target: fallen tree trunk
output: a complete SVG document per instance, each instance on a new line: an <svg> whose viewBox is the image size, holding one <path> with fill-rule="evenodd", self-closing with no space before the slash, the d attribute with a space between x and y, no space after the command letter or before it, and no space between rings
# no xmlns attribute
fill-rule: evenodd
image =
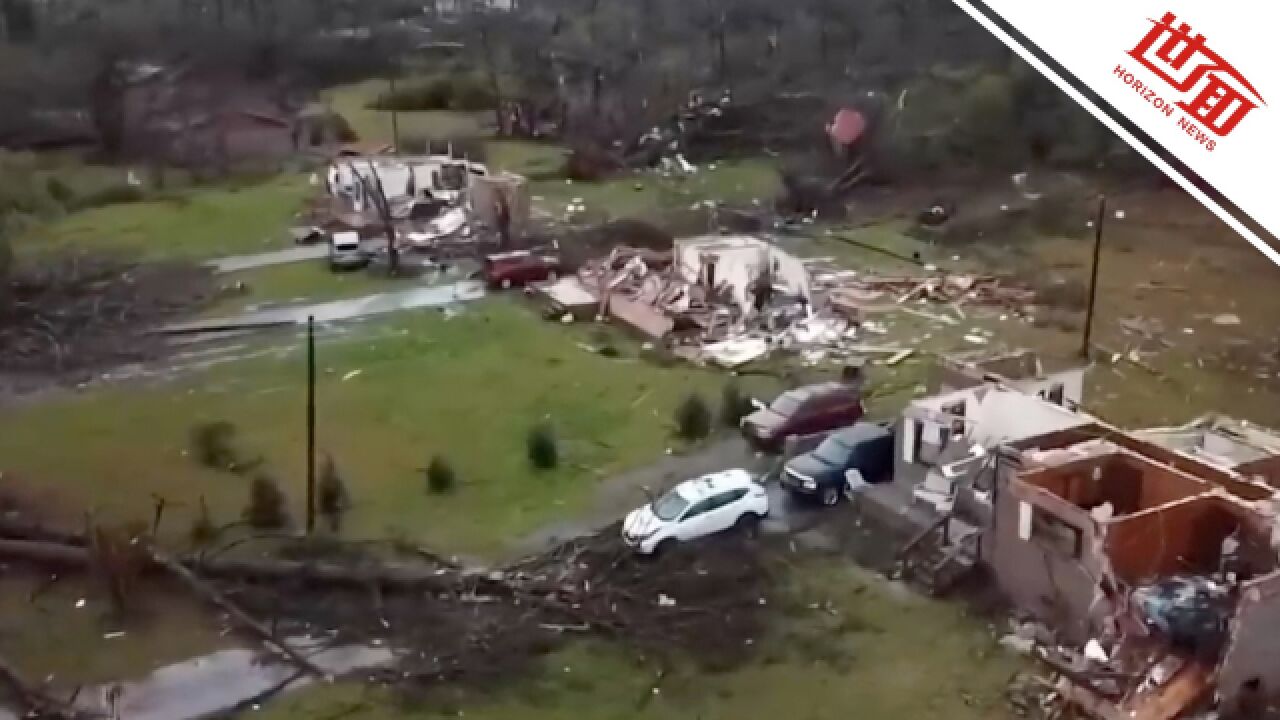
<svg viewBox="0 0 1280 720"><path fill-rule="evenodd" d="M84 547L87 543L83 534L73 533L51 528L38 523L9 519L0 519L0 537L16 539L47 542Z"/></svg>
<svg viewBox="0 0 1280 720"><path fill-rule="evenodd" d="M266 643L286 656L300 668L318 677L324 678L328 675L321 669L287 643L279 639L265 626L246 613L216 590L202 581L179 562L161 553L153 548L148 548L148 556L154 564L166 570L197 595L224 611L243 627Z"/></svg>
<svg viewBox="0 0 1280 720"><path fill-rule="evenodd" d="M358 565L273 559L214 559L201 562L197 558L186 557L169 562L202 577L254 582L284 582L347 587L361 589L376 587L397 590L413 590L443 593L467 592L505 597L528 592L552 592L559 588L546 582L514 583L504 572L462 571L418 565L385 563ZM84 548L60 543L0 539L0 557L71 569L88 569L93 565L90 553ZM152 570L163 569L173 571L153 559Z"/></svg>
<svg viewBox="0 0 1280 720"><path fill-rule="evenodd" d="M243 611L217 591L202 581L179 561L172 559L153 549L149 549L147 555L153 570L164 570L200 597L227 613L241 626L284 655L302 669L319 677L326 677L325 672L286 643L278 639L270 630ZM87 570L92 566L92 556L86 548L57 543L9 540L0 540L0 556L8 557L65 568ZM5 672L0 666L0 675Z"/></svg>

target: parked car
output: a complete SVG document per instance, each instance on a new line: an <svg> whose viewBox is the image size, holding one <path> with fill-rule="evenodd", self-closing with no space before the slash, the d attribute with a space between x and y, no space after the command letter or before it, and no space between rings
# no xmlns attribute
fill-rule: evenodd
<svg viewBox="0 0 1280 720"><path fill-rule="evenodd" d="M359 233L352 231L333 233L330 238L329 264L332 271L343 271L363 268L368 264L369 258L361 248Z"/></svg>
<svg viewBox="0 0 1280 720"><path fill-rule="evenodd" d="M831 433L812 451L794 457L785 464L779 483L794 494L819 498L823 505L832 506L838 502L849 482L849 474L857 472L864 482L875 483L890 479L893 469L894 436L887 424L859 422L851 426Z"/></svg>
<svg viewBox="0 0 1280 720"><path fill-rule="evenodd" d="M625 544L642 554L658 554L678 543L714 534L736 526L750 526L769 514L767 491L744 469L732 469L685 481L654 501L629 513L623 523L622 534Z"/></svg>
<svg viewBox="0 0 1280 720"><path fill-rule="evenodd" d="M742 419L741 428L749 443L759 449L770 452L779 452L788 437L809 435L850 425L861 419L864 413L859 387L837 382L827 382L802 387L782 393L768 407L760 407Z"/></svg>
<svg viewBox="0 0 1280 720"><path fill-rule="evenodd" d="M488 285L493 288L505 288L556 279L562 269L560 257L554 255L536 253L528 251L517 251L490 255L484 259L482 273Z"/></svg>

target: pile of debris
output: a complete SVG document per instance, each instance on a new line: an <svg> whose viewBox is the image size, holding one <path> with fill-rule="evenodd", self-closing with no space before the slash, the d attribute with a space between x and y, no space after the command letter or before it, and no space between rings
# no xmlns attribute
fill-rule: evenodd
<svg viewBox="0 0 1280 720"><path fill-rule="evenodd" d="M1236 604L1228 577L1176 576L1129 590L1127 610L1113 617L1111 631L1078 647L1057 642L1045 627L1034 623L1021 623L1000 642L1007 647L1036 657L1052 674L1039 682L1038 702L1027 702L1047 709L1074 706L1097 718L1145 718L1165 720L1207 710L1214 704L1214 685L1219 659L1229 638L1228 629ZM1251 717L1266 704L1260 692L1256 697L1239 696L1231 708L1217 708L1233 717Z"/></svg>
<svg viewBox="0 0 1280 720"><path fill-rule="evenodd" d="M770 613L778 605L768 539L749 533L728 533L681 545L655 558L638 556L622 542L618 523L502 568L464 568L424 549L396 543L393 554L369 551L368 546L231 536L197 553L175 558L154 547L149 536L95 529L92 538L45 530L39 526L0 521L0 558L65 571L92 571L121 586L123 603L142 572L165 574L221 611L233 626L268 645L303 674L324 677L327 672L298 650L303 637L309 646L392 648L394 665L370 671L369 678L416 697L446 688L484 686L536 667L538 659L574 635L606 637L661 663L692 661L708 668L727 669L750 659ZM0 653L0 689L9 681L23 690L24 704L34 709L61 708L76 716L76 701L37 695L44 687L27 681ZM108 541L122 548L120 557L102 555ZM266 553L263 543L274 543L275 551Z"/></svg>
<svg viewBox="0 0 1280 720"><path fill-rule="evenodd" d="M208 269L177 262L141 263L110 255L96 254L71 254L43 259L38 265L20 266L11 280L11 301L9 308L0 308L0 371L55 373L83 370L146 359L164 347L162 342L148 340L146 329L207 303L215 296Z"/></svg>
<svg viewBox="0 0 1280 720"><path fill-rule="evenodd" d="M797 355L810 365L825 361L842 362L870 354L884 354L894 363L912 353L910 348L863 344L867 336L885 333L884 327L871 317L877 313L903 311L954 325L967 318L961 306L995 307L1006 313L1021 314L1034 299L1034 293L991 276L934 273L918 277L872 275L836 267L827 259L802 259L785 252L775 244L751 235L711 235L675 240L670 250L617 245L605 257L583 261L575 275L536 289L550 307L549 315L566 321L614 319L667 346L674 354L694 362L736 368L780 350ZM951 314L941 315L918 309L922 303L948 306Z"/></svg>
<svg viewBox="0 0 1280 720"><path fill-rule="evenodd" d="M761 637L771 594L771 575L753 538L740 534L723 535L679 547L657 559L640 558L623 545L616 525L502 569L482 574L483 583L448 567L438 571L446 582L425 593L375 593L372 607L366 590L317 592L278 586L246 585L235 590L236 602L253 614L281 617L281 631L322 632L337 642L395 646L400 661L379 678L416 697L442 686L485 686L533 668L539 657L574 635L606 636L654 658L689 659L713 668L727 668L751 658L752 639Z"/></svg>
<svg viewBox="0 0 1280 720"><path fill-rule="evenodd" d="M372 256L388 255L399 262L401 254L415 255L427 261L441 263L513 247L526 232L531 209L531 200L524 177L508 173L491 173L484 164L456 157L451 150L448 154L394 157L338 158L329 166L324 181L330 202L313 207L308 221L326 233L356 232Z"/></svg>
<svg viewBox="0 0 1280 720"><path fill-rule="evenodd" d="M861 273L832 266L824 259L812 261L816 286L825 291L830 303L852 313L881 302L902 305L908 303L945 305L959 311L959 319L964 320L962 307L967 306L1001 307L1017 315L1026 312L1035 301L1035 292L996 276L932 271L925 275L895 276Z"/></svg>

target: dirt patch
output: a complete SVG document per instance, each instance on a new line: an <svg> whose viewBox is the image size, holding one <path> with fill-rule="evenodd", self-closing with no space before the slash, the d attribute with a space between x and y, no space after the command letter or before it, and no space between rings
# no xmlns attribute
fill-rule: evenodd
<svg viewBox="0 0 1280 720"><path fill-rule="evenodd" d="M163 342L146 334L148 328L203 306L214 297L210 271L188 264L172 262L142 263L115 256L96 254L72 254L45 258L19 267L11 281L11 307L0 309L0 373L33 379L74 376L97 369L155 358L163 348Z"/></svg>
<svg viewBox="0 0 1280 720"><path fill-rule="evenodd" d="M577 267L590 260L607 256L615 247L626 246L659 252L670 252L674 245L674 238L669 232L645 221L633 219L621 219L584 228L568 229L558 240L566 266Z"/></svg>

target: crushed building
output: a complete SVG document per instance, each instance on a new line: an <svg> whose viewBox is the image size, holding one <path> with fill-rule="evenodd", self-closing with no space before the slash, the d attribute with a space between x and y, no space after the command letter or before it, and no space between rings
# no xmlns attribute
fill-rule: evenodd
<svg viewBox="0 0 1280 720"><path fill-rule="evenodd" d="M491 173L486 165L449 154L408 156L388 155L334 156L324 174L323 182L329 201L318 224L330 232L355 230L365 240L379 240L378 245L384 247L388 235L395 236L398 250L421 254L439 263L509 250L528 232L531 202L525 177L509 173ZM386 201L386 208L381 207L382 196Z"/></svg>
<svg viewBox="0 0 1280 720"><path fill-rule="evenodd" d="M861 487L855 497L861 510L897 514L911 538L898 555L904 573L927 584L953 583L956 576L980 565L1020 616L1041 623L1049 635L1036 645L1037 656L1056 671L1058 693L1097 718L1173 719L1210 705L1229 715L1261 699L1280 697L1280 647L1269 639L1280 621L1280 500L1265 473L1249 472L1270 465L1280 447L1271 431L1218 417L1183 426L1127 433L1079 411L1073 402L991 380L911 402L899 424L895 480L886 487Z"/></svg>
<svg viewBox="0 0 1280 720"><path fill-rule="evenodd" d="M1076 364L1050 368L1036 351L1027 349L999 352L982 349L967 353L956 353L940 356L932 369L929 386L933 393L940 394L980 385L991 379L1027 394L1039 396L1059 405L1078 407L1083 399L1085 366Z"/></svg>
<svg viewBox="0 0 1280 720"><path fill-rule="evenodd" d="M1243 476L1280 488L1280 433L1253 423L1216 414L1199 418L1181 426L1147 429L1135 432L1135 436L1174 451L1235 472Z"/></svg>
<svg viewBox="0 0 1280 720"><path fill-rule="evenodd" d="M1280 619L1280 574L1277 569L1276 503L1272 489L1201 461L1160 452L1165 449L1098 423L1020 442L1014 453L1001 453L1009 468L998 475L993 521L984 539L983 558L1014 605L1049 624L1075 647L1097 648L1090 655L1069 651L1053 661L1063 671L1063 693L1101 718L1174 718L1212 699L1230 711L1253 697L1275 696L1280 687L1280 650L1266 640Z"/></svg>

